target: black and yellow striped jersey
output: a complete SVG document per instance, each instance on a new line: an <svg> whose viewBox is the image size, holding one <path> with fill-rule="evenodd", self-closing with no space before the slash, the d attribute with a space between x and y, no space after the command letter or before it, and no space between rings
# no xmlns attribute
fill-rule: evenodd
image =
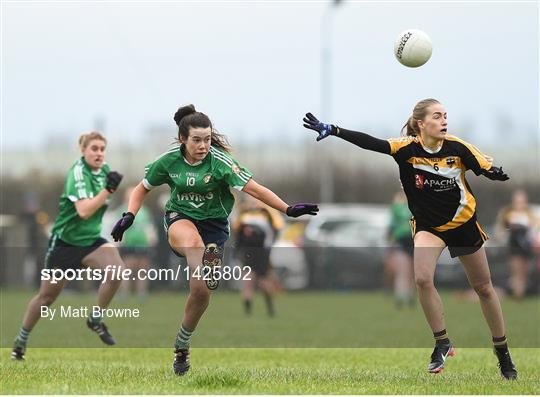
<svg viewBox="0 0 540 397"><path fill-rule="evenodd" d="M476 201L465 177L465 172L470 169L477 175L482 174L482 169L489 170L492 166L491 162L474 146L456 137L447 135L438 151L432 152L423 145L420 137L411 136L388 140L390 147L390 153L399 165L401 182L408 199L409 206L417 222L432 227L438 231L444 231L455 228L465 223L475 215L476 207Z"/></svg>
<svg viewBox="0 0 540 397"><path fill-rule="evenodd" d="M447 135L439 149L431 152L423 143L420 136L409 136L385 140L360 132L347 130L339 127L337 136L363 148L374 151L391 155L399 165L401 182L407 198L409 208L418 224L433 228L438 231L444 231L457 228L475 216L476 206L475 198L465 178L465 172L470 169L477 175L483 174L492 169L491 159L484 155L474 146L454 136Z"/></svg>

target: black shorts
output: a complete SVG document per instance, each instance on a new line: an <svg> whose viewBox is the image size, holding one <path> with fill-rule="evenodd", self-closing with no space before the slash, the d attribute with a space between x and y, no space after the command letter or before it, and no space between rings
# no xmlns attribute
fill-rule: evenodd
<svg viewBox="0 0 540 397"><path fill-rule="evenodd" d="M109 243L106 239L99 237L92 245L81 247L69 244L59 238L55 235L52 235L49 240L48 248L45 258L45 267L51 269L57 268L62 270L82 268L82 260L88 255L104 244Z"/></svg>
<svg viewBox="0 0 540 397"><path fill-rule="evenodd" d="M256 275L263 277L267 274L271 267L270 264L270 256L271 248L265 247L237 247L237 259L241 262L243 266L249 266Z"/></svg>
<svg viewBox="0 0 540 397"><path fill-rule="evenodd" d="M444 241L448 248L451 256L453 258L460 256L472 254L482 247L485 241L487 241L489 237L477 221L474 215L470 220L456 228L441 232L434 229L434 228L416 223L413 217L411 221L412 234L414 235L420 231L426 231L438 237Z"/></svg>
<svg viewBox="0 0 540 397"><path fill-rule="evenodd" d="M164 217L164 227L168 237L168 228L175 222L183 219L191 221L197 229L202 239L205 246L209 244L215 244L222 249L229 237L229 224L227 219L218 219L196 220L182 213L167 211ZM171 248L176 255L182 257L172 246Z"/></svg>

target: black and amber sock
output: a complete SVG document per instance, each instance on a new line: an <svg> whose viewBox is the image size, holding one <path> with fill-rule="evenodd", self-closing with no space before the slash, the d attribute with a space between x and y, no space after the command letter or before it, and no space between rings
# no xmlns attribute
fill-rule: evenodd
<svg viewBox="0 0 540 397"><path fill-rule="evenodd" d="M435 340L436 344L439 345L446 345L450 343L450 342L446 329L443 329L443 330L436 332L433 333Z"/></svg>
<svg viewBox="0 0 540 397"><path fill-rule="evenodd" d="M492 338L493 344L495 349L499 351L507 351L508 349L507 340L505 335L501 336L503 337L494 337Z"/></svg>

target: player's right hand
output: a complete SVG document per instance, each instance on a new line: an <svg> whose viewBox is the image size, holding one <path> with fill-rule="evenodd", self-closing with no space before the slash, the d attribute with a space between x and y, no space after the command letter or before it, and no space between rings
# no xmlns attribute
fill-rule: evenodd
<svg viewBox="0 0 540 397"><path fill-rule="evenodd" d="M135 218L134 214L130 212L126 212L122 214L122 218L119 220L117 222L113 228L111 234L115 242L121 241L124 233L133 223Z"/></svg>
<svg viewBox="0 0 540 397"><path fill-rule="evenodd" d="M114 193L118 187L123 177L123 175L115 171L112 171L107 174L106 178L106 182L105 189L111 193Z"/></svg>
<svg viewBox="0 0 540 397"><path fill-rule="evenodd" d="M307 113L303 119L304 124L302 125L306 128L311 129L315 131L319 134L316 140L319 141L331 135L337 135L338 129L335 125L322 123L311 113Z"/></svg>

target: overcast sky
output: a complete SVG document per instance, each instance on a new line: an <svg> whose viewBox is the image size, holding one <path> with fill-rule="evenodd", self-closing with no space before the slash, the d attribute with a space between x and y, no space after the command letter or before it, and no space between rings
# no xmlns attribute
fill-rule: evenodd
<svg viewBox="0 0 540 397"><path fill-rule="evenodd" d="M343 1L330 12L331 1L139 2L69 1L44 2L19 0L2 2L2 137L3 151L23 147L36 148L55 135L76 137L94 127L98 118L104 120L104 131L113 143L130 142L143 145L151 137L144 132L152 125L169 126L174 135L173 113L180 104L192 103L210 116L217 128L229 135L232 143L279 140L298 141L306 136L300 121L306 110L323 116L329 121L384 137L396 135L417 101L426 97L436 97L447 106L451 131L481 143L513 134L506 144L532 139L538 142L538 42L538 2L375 2ZM430 35L434 46L432 59L420 69L410 69L398 64L393 55L394 40L401 31L408 28L422 29ZM331 109L321 109L321 24L333 25Z"/></svg>

